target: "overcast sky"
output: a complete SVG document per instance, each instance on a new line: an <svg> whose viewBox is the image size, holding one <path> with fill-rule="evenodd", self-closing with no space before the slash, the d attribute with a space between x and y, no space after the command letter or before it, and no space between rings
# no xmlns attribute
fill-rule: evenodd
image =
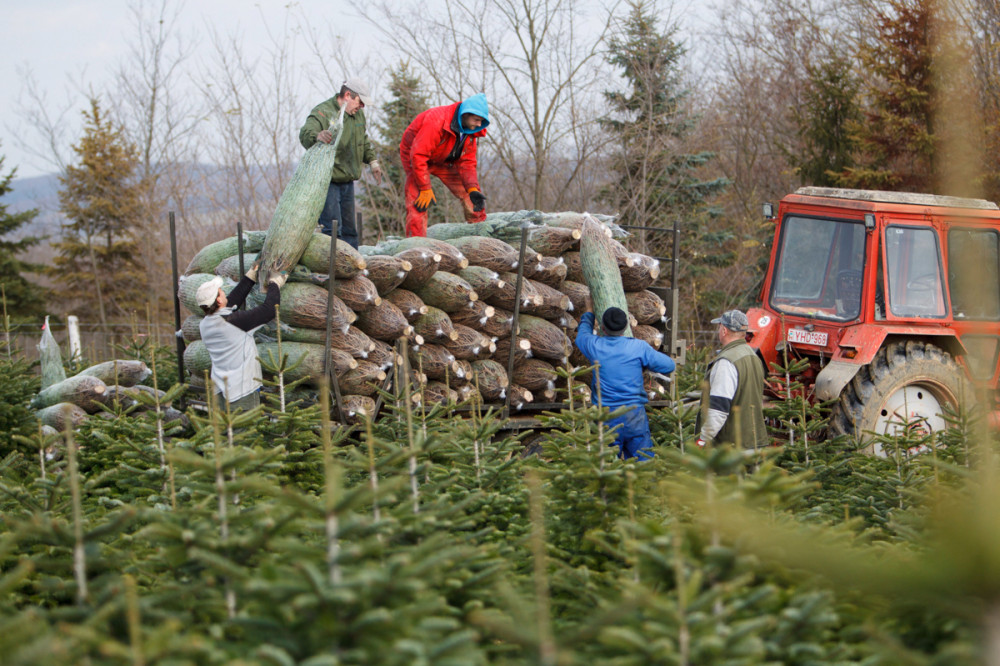
<svg viewBox="0 0 1000 666"><path fill-rule="evenodd" d="M0 27L0 90L4 91L0 108L0 154L6 155L5 170L17 165L19 178L52 172L52 167L20 150L16 144L16 135L25 129L17 113L18 100L23 92L23 78L18 71L29 67L41 89L45 91L55 107L64 103L68 89L82 82L99 86L107 82L117 64L127 53L126 40L133 29L129 0L12 0L6 4ZM209 24L223 34L242 32L246 44L266 43L265 25L282 26L289 9L326 19L342 17L345 29L352 34L371 34L371 30L354 13L355 3L342 0L185 0L179 26L181 31L197 30L203 37ZM74 113L69 121L78 124L79 113ZM80 95L79 110L85 103L84 95ZM202 47L207 46L207 39L202 39Z"/></svg>
<svg viewBox="0 0 1000 666"><path fill-rule="evenodd" d="M63 108L70 98L75 108L67 117L69 142L74 143L80 135L80 113L86 103L85 89L89 85L100 90L108 84L117 65L128 53L128 41L133 38L134 26L129 0L7 0L0 32L0 87L4 92L0 106L0 153L6 157L4 174L15 165L21 178L54 172L53 166L22 150L16 139L30 135L18 113L19 100L24 100L24 70L30 69L40 89L47 95L52 109ZM266 25L280 31L290 11L297 17L317 17L317 24L330 25L355 53L373 55L375 59L391 58L392 46L381 43L377 31L356 14L357 3L352 0L169 0L169 7L182 6L177 32L187 34L195 31L201 36L195 56L208 57L209 27L224 35L242 33L246 45L267 44ZM692 0L661 0L661 6L674 7L673 18L684 17L686 24L703 12L703 3ZM435 0L421 0L422 7L433 7ZM148 6L158 7L161 0L145 0ZM318 93L308 89L305 96L310 99ZM370 82L378 95L377 82ZM677 7L686 7L678 15Z"/></svg>

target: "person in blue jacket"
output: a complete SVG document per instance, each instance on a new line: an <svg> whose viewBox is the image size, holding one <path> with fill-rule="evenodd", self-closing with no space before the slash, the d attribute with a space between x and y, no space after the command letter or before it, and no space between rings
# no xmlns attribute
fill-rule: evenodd
<svg viewBox="0 0 1000 666"><path fill-rule="evenodd" d="M578 348L591 363L599 366L592 382L592 401L598 403L598 388L596 384L599 375L601 404L614 410L624 406L632 406L631 410L607 422L608 427L616 428L616 439L621 457L646 459L653 458L651 433L644 405L648 402L643 381L643 370L648 369L667 375L675 370L675 363L670 357L655 350L644 341L624 336L628 323L628 315L618 307L607 308L601 318L602 336L594 335L595 316L590 306L581 318L575 342Z"/></svg>

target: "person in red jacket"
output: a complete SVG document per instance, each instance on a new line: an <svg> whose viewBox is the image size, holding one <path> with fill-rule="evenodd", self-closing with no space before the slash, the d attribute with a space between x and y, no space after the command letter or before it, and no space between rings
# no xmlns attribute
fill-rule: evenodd
<svg viewBox="0 0 1000 666"><path fill-rule="evenodd" d="M466 222L478 222L485 219L485 197L479 189L476 167L477 140L485 135L489 124L487 98L482 92L458 103L429 109L417 115L404 132L400 147L400 157L406 175L404 193L406 205L406 237L427 235L427 209L436 201L431 185L430 175L437 176L462 204Z"/></svg>

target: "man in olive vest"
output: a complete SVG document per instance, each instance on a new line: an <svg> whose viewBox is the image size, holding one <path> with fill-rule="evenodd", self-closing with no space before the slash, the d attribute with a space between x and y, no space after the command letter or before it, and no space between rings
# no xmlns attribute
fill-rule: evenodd
<svg viewBox="0 0 1000 666"><path fill-rule="evenodd" d="M745 341L749 323L747 316L739 310L729 310L710 322L718 325L717 333L722 348L709 365L707 386L703 391L697 445L703 446L708 442L735 444L745 448L755 448L769 444L763 417L764 366L753 350Z"/></svg>

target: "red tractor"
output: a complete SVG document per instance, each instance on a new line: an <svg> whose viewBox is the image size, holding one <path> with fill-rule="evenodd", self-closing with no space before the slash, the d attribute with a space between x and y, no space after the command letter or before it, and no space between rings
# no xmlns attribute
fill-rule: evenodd
<svg viewBox="0 0 1000 666"><path fill-rule="evenodd" d="M891 433L903 422L917 422L928 431L944 429L943 404L956 408L988 393L988 413L995 415L1000 341L1000 209L989 201L920 194L805 187L779 202L770 264L760 295L761 307L749 310L749 340L770 369L772 362L805 358L811 361L803 379L819 401L838 399L830 418L833 434ZM765 216L775 220L772 207L765 203Z"/></svg>

